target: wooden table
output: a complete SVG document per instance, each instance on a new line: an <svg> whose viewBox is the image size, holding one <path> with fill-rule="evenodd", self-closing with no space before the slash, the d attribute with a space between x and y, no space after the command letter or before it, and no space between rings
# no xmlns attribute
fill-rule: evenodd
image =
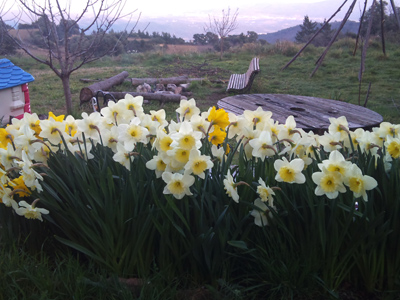
<svg viewBox="0 0 400 300"><path fill-rule="evenodd" d="M340 101L313 97L302 96L283 94L241 94L224 98L218 101L218 107L224 109L237 115L241 115L244 110L255 110L259 107L266 111L272 111L272 119L284 124L288 116L293 115L298 128L302 128L306 131L312 131L319 134L328 129L330 123L328 119L332 117L337 118L341 116L345 116L349 124L349 128L353 130L359 128L370 129L375 126L379 126L383 119L381 115L364 107Z"/></svg>

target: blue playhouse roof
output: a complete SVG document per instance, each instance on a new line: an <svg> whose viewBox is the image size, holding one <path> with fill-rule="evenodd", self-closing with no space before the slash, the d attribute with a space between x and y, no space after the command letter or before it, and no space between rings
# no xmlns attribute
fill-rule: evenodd
<svg viewBox="0 0 400 300"><path fill-rule="evenodd" d="M0 59L0 90L13 87L16 86L26 83L34 81L34 77L20 68L14 65L10 60L6 59Z"/></svg>

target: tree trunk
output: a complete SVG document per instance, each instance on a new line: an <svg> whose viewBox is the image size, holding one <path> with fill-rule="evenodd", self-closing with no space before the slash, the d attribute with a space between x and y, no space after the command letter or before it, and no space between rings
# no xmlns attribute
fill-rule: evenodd
<svg viewBox="0 0 400 300"><path fill-rule="evenodd" d="M138 96L142 96L146 100L154 100L162 102L180 102L182 96L178 94L172 94L152 93L147 93L127 92L106 92L111 95L117 100L122 99L124 98L126 94L129 94L135 97Z"/></svg>
<svg viewBox="0 0 400 300"><path fill-rule="evenodd" d="M69 75L63 75L61 77L63 88L65 98L66 108L66 113L67 115L71 115L73 111L72 102L72 97L70 87L70 80Z"/></svg>
<svg viewBox="0 0 400 300"><path fill-rule="evenodd" d="M100 90L103 91L109 90L112 86L120 84L129 76L128 72L124 71L119 74L107 79L103 81L97 82L87 87L81 89L80 94L80 104L87 102L93 97L94 97L95 93Z"/></svg>

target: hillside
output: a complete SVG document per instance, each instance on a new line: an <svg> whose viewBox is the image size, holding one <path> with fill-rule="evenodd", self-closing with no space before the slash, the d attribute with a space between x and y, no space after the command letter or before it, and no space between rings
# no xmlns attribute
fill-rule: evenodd
<svg viewBox="0 0 400 300"><path fill-rule="evenodd" d="M280 40L295 41L295 38L296 34L300 29L300 25L298 25L288 28L272 33L263 34L259 34L257 38L265 40L269 43L273 44L277 41ZM343 29L342 28L342 33L346 33L349 32L353 33L357 33L359 25L359 23L354 21L347 21ZM332 29L337 30L335 29L339 28L341 22L336 21L338 22L335 22L331 23Z"/></svg>

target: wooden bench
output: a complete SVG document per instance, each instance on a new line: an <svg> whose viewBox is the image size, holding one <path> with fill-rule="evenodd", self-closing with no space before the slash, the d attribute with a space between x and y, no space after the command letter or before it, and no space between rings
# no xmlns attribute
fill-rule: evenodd
<svg viewBox="0 0 400 300"><path fill-rule="evenodd" d="M259 58L255 57L251 61L248 69L246 73L242 74L233 74L231 75L228 83L227 92L233 92L242 93L248 91L251 87L255 76L259 73L260 69L259 64Z"/></svg>

